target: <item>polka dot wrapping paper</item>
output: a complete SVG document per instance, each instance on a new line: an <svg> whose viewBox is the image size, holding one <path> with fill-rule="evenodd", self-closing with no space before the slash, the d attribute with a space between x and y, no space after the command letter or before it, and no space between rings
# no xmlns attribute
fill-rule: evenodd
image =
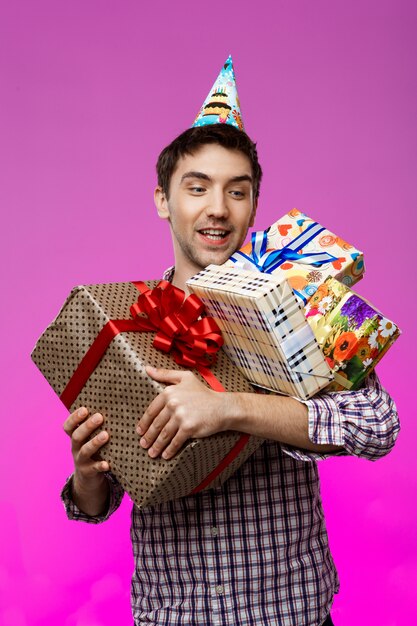
<svg viewBox="0 0 417 626"><path fill-rule="evenodd" d="M169 369L182 369L170 355L153 348L154 332L121 332L111 340L103 356L75 398L65 405L72 411L84 405L92 412L101 412L105 422L99 430L106 429L110 435L108 443L101 449L100 458L109 462L112 471L137 506L145 507L185 496L193 492L220 486L262 443L261 439L234 432L224 432L202 439L190 440L172 460L152 459L139 444L140 438L135 429L139 419L154 398L164 389L164 385L148 377L145 370L146 364ZM138 300L138 290L132 282L79 286L74 288L57 316L41 336L32 353L32 359L58 395L62 395L85 355L104 327L112 320L131 320L130 306ZM255 392L253 388L221 349L211 371L227 391ZM148 281L147 286L154 289L158 281ZM207 384L197 371L192 371Z"/></svg>

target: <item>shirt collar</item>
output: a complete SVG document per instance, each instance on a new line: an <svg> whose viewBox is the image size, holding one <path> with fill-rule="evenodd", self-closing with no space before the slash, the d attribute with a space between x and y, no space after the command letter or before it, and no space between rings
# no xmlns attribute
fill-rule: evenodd
<svg viewBox="0 0 417 626"><path fill-rule="evenodd" d="M172 266L165 270L165 271L163 275L163 280L165 280L169 282L172 282L175 270L175 266Z"/></svg>

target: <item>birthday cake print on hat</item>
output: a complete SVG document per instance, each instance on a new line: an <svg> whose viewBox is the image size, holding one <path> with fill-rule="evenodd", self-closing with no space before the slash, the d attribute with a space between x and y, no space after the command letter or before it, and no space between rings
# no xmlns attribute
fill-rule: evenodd
<svg viewBox="0 0 417 626"><path fill-rule="evenodd" d="M205 101L204 102L192 126L193 127L221 123L232 125L241 130L244 129L241 115L239 98L237 92L235 77L232 59L231 55L229 55Z"/></svg>

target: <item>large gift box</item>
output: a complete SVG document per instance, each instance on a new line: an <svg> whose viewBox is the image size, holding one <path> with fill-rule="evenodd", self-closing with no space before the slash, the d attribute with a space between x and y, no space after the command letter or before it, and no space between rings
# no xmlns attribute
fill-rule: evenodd
<svg viewBox="0 0 417 626"><path fill-rule="evenodd" d="M242 269L238 271L233 267L210 265L187 281L188 288L202 300L209 315L213 317L221 329L225 341L224 349L235 364L250 381L257 385L276 392L307 399L329 384L333 377L330 368L306 319L303 306L295 296L291 287L286 280L276 276Z"/></svg>
<svg viewBox="0 0 417 626"><path fill-rule="evenodd" d="M84 405L92 412L100 412L104 417L104 428L110 433L109 442L101 449L100 457L109 462L112 471L137 505L143 507L181 497L220 485L247 459L262 442L259 438L235 432L223 432L206 438L191 440L171 460L151 459L147 451L138 444L140 438L135 429L138 421L151 402L165 387L148 376L144 368L146 364L169 369L183 369L188 366L204 382L219 391L254 392L251 386L222 350L217 353L215 363L209 368L211 356L222 343L221 336L211 319L200 317L204 308L194 295L183 301L185 294L165 281L147 282L87 285L74 288L56 318L41 336L32 354L32 359L70 411Z"/></svg>
<svg viewBox="0 0 417 626"><path fill-rule="evenodd" d="M313 295L317 288L328 276L332 276L347 285L352 285L362 278L364 270L363 253L297 209L293 209L264 231L253 233L250 242L237 251L224 265L269 273L288 280L296 295L304 304Z"/></svg>
<svg viewBox="0 0 417 626"><path fill-rule="evenodd" d="M370 373L399 335L400 331L396 325L376 309L369 302L335 279L328 277L310 299L305 308L307 319L333 372L335 380L328 386L327 391L359 388L366 376Z"/></svg>

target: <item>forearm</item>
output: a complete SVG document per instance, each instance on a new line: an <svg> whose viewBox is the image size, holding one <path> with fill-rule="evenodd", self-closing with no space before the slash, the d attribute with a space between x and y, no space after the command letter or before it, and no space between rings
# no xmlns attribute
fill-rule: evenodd
<svg viewBox="0 0 417 626"><path fill-rule="evenodd" d="M287 396L217 392L207 388L192 372L158 369L147 367L147 373L154 379L166 384L165 389L152 402L139 421L136 431L141 435L140 444L153 459L161 454L166 459L172 458L188 439L206 437L225 430L233 430L281 442L283 451L298 460L315 461L335 454L339 456L349 454L373 460L385 455L392 449L399 430L399 424L394 402L380 384L376 374L369 376L360 390L317 394L305 403Z"/></svg>
<svg viewBox="0 0 417 626"><path fill-rule="evenodd" d="M98 476L96 481L84 481L76 471L72 481L72 498L74 503L80 511L89 516L99 516L104 515L108 508L110 492L108 480L102 475Z"/></svg>
<svg viewBox="0 0 417 626"><path fill-rule="evenodd" d="M342 450L342 447L328 444L316 444L311 442L308 435L308 410L305 404L293 398L279 395L268 395L237 393L226 393L224 397L224 420L225 429L243 432L266 439L276 440L288 445L316 452L330 452Z"/></svg>

